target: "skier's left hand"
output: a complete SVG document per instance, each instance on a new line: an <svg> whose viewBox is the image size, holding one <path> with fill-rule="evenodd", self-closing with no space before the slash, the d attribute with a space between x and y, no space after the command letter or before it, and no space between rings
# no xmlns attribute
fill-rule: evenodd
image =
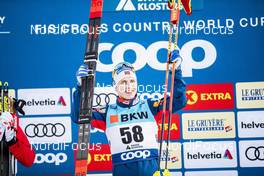
<svg viewBox="0 0 264 176"><path fill-rule="evenodd" d="M86 64L82 64L84 65L81 65L76 73L76 77L78 86L81 86L82 83L81 80L82 77L86 77L88 74L88 66Z"/></svg>
<svg viewBox="0 0 264 176"><path fill-rule="evenodd" d="M4 129L5 141L8 142L9 142L16 137L16 129L15 122L14 118L11 113L7 112L3 112L1 116L0 117L0 127L2 130L3 131ZM0 135L1 138L1 133ZM1 132L1 129L0 131Z"/></svg>
<svg viewBox="0 0 264 176"><path fill-rule="evenodd" d="M170 60L171 64L169 66L169 70L172 71L172 64L175 63L176 63L175 68L176 70L181 69L182 58L179 53L180 53L180 50L178 49L173 50L170 54Z"/></svg>

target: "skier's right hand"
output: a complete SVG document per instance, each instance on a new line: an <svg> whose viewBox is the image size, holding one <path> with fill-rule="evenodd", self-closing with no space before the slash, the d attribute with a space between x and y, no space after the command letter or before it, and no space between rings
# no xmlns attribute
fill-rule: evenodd
<svg viewBox="0 0 264 176"><path fill-rule="evenodd" d="M82 83L81 78L84 77L88 76L88 66L86 64L82 64L84 65L81 65L76 73L76 77L78 86L81 86Z"/></svg>
<svg viewBox="0 0 264 176"><path fill-rule="evenodd" d="M3 133L5 136L5 141L8 142L9 142L16 137L16 132L17 128L16 130L15 120L12 114L8 112L3 112L1 116L0 117L0 128L5 132ZM0 137L1 139L1 135L3 137L1 134Z"/></svg>

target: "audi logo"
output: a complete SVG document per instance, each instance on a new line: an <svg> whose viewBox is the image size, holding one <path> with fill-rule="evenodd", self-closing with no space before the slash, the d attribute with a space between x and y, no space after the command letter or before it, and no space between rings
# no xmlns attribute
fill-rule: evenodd
<svg viewBox="0 0 264 176"><path fill-rule="evenodd" d="M65 126L61 123L56 123L54 124L50 123L44 124L42 123L38 123L40 124L28 124L25 128L25 133L28 137L32 138L35 137L51 137L55 136L56 137L60 137L65 134Z"/></svg>
<svg viewBox="0 0 264 176"><path fill-rule="evenodd" d="M262 146L256 147L252 146L248 148L247 149L245 152L245 154L248 160L253 161L257 160L264 161L264 146Z"/></svg>
<svg viewBox="0 0 264 176"><path fill-rule="evenodd" d="M116 100L117 96L115 93L102 93L98 94L94 93L93 106L94 107L102 106L107 105L114 102Z"/></svg>

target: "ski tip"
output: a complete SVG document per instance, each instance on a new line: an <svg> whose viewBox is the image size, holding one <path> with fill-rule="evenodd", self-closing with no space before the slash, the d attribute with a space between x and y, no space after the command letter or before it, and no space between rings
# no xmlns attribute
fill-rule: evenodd
<svg viewBox="0 0 264 176"><path fill-rule="evenodd" d="M75 165L75 176L85 176L87 172L87 160L76 160Z"/></svg>
<svg viewBox="0 0 264 176"><path fill-rule="evenodd" d="M104 0L92 0L91 3L91 4L90 18L100 18L102 17L103 1Z"/></svg>

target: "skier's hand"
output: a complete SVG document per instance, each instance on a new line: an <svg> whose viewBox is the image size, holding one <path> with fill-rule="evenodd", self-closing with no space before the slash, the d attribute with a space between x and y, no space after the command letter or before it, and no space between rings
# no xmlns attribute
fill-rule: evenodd
<svg viewBox="0 0 264 176"><path fill-rule="evenodd" d="M178 49L173 50L170 54L170 61L169 70L172 71L172 64L174 63L176 64L175 67L176 70L181 69L182 58L179 53L180 53L180 50Z"/></svg>
<svg viewBox="0 0 264 176"><path fill-rule="evenodd" d="M1 119L1 115L0 118L0 141L2 141L5 130L6 127L3 125L3 121Z"/></svg>
<svg viewBox="0 0 264 176"><path fill-rule="evenodd" d="M88 74L88 66L86 64L82 64L84 65L81 65L76 73L76 77L78 86L81 86L82 82L81 84L81 79L82 77L86 77Z"/></svg>
<svg viewBox="0 0 264 176"><path fill-rule="evenodd" d="M8 142L9 142L14 138L16 137L16 129L15 122L14 118L11 113L7 112L3 112L1 116L0 117L0 127L4 133L5 137L5 141ZM1 139L1 134L0 137Z"/></svg>

